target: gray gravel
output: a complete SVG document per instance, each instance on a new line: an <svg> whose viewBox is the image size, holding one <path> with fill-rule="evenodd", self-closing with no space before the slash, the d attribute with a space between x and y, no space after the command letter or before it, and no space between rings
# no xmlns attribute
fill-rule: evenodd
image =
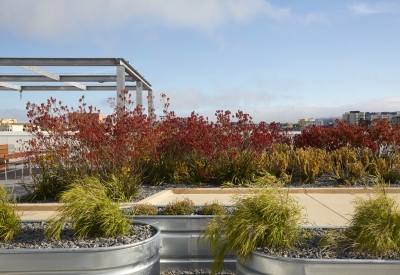
<svg viewBox="0 0 400 275"><path fill-rule="evenodd" d="M172 270L168 270L170 271L166 271L159 274L162 275L210 275L212 274L210 270L196 270L190 271ZM232 271L225 271L217 274L222 275L233 275L236 273Z"/></svg>
<svg viewBox="0 0 400 275"><path fill-rule="evenodd" d="M45 238L43 233L46 226L46 222L22 222L22 231L14 238L12 242L6 243L0 242L0 249L24 249L67 248L91 248L104 247L119 246L139 242L149 238L157 233L156 229L149 225L133 224L131 227L130 235L124 236L105 238L88 238L78 239L74 236L73 231L70 225L66 225L61 234L61 240L59 241L50 240Z"/></svg>
<svg viewBox="0 0 400 275"><path fill-rule="evenodd" d="M329 230L333 233L333 229L325 229L318 228L316 229L307 229L312 232L312 236L307 242L298 245L292 249L281 250L266 248L257 248L256 250L263 253L276 256L294 258L319 259L373 259L400 260L400 252L391 252L387 255L372 255L365 252L357 252L350 248L345 250L339 249L322 249L318 244L322 236ZM341 228L336 228L334 234L339 234L345 229Z"/></svg>

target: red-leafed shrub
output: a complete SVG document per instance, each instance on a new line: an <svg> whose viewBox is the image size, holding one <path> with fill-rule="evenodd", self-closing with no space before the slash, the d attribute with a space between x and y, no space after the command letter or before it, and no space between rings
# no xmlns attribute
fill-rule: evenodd
<svg viewBox="0 0 400 275"><path fill-rule="evenodd" d="M268 172L274 171L280 175L289 170L292 165L288 158L291 153L279 162L265 161L271 159L266 156L280 146L290 145L291 141L286 132L281 130L276 123L254 122L249 114L239 111L233 114L229 111L216 110L214 122L194 112L187 117L178 117L173 111L169 111L169 99L163 94L164 114L158 121L155 116L148 116L130 100L131 95L125 90L122 98L125 102L125 107L120 108L110 101L114 111L111 115L106 116L102 122L98 118L98 110L91 106L87 106L82 96L78 109L74 110L53 98L40 105L27 103L28 116L32 125L27 130L34 137L25 144L25 150L33 165L33 195L40 199L57 198L60 193L68 189L71 182L84 177L97 177L108 189L114 200L129 199L134 196L142 183L151 184L161 184L165 182L187 182L200 184L211 181L222 183L228 181L237 184L246 184L254 181ZM330 149L334 149L339 145L333 141L317 140L316 136L340 140L340 136L348 136L338 129L336 134L315 134L316 131L324 132L317 128L311 128L295 139L299 146L309 146L318 142L320 148L325 148L327 144L333 144ZM350 126L350 132L355 130ZM347 129L345 124L342 129Z"/></svg>
<svg viewBox="0 0 400 275"><path fill-rule="evenodd" d="M306 129L302 130L301 134L294 136L294 144L295 148L314 147L330 151L345 147L350 147L354 149L367 148L369 149L378 156L383 156L392 154L400 147L400 129L398 125L391 126L388 120L382 120L373 124L370 128L363 125L348 124L348 123L336 119L334 127L324 127L312 126Z"/></svg>

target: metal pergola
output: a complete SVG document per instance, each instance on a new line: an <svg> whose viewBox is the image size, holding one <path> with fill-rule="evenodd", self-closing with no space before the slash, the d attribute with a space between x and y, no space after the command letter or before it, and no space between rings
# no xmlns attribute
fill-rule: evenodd
<svg viewBox="0 0 400 275"><path fill-rule="evenodd" d="M114 90L117 94L116 96L118 106L124 106L124 102L119 95L123 90L136 91L136 102L137 106L143 106L142 91L147 89L148 93L148 111L151 116L154 107L151 85L144 77L123 58L0 58L0 66L17 66L36 74L26 75L0 74L0 91L19 91L22 98L22 91L110 91ZM116 68L116 74L98 75L82 74L66 75L62 75L51 72L41 68L50 66L55 67L89 67L93 66L100 67L106 67L110 66ZM113 83L111 86L104 83Z"/></svg>

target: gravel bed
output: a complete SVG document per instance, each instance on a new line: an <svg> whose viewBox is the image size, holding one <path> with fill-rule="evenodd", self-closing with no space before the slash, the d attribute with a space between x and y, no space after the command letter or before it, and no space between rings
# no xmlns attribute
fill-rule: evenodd
<svg viewBox="0 0 400 275"><path fill-rule="evenodd" d="M230 214L234 212L235 208L234 206L223 206L227 212L227 214ZM191 215L203 215L201 212L201 206L197 206L196 205L195 210ZM158 207L157 206L158 212L156 215L164 215L164 213L165 207L160 207L162 206ZM128 210L125 210L124 214L131 215L132 215L131 208L125 208Z"/></svg>
<svg viewBox="0 0 400 275"><path fill-rule="evenodd" d="M313 228L315 229L306 229L312 232L312 237L302 244L298 245L294 249L281 250L266 248L257 248L256 251L267 254L276 256L293 258L316 259L372 259L376 260L380 259L391 260L400 260L400 252L391 252L386 255L372 255L365 252L357 252L350 248L343 251L338 249L323 249L317 245L322 237L328 229L335 234L340 234L344 229L343 228L329 229Z"/></svg>
<svg viewBox="0 0 400 275"><path fill-rule="evenodd" d="M173 270L169 270L167 271L161 272L160 275L210 275L212 274L210 270L197 270L189 271ZM223 271L225 272L217 273L219 275L233 275L236 273L233 271Z"/></svg>
<svg viewBox="0 0 400 275"><path fill-rule="evenodd" d="M93 248L118 246L140 242L153 236L157 233L155 228L149 225L133 224L131 227L130 235L124 236L104 238L89 238L77 239L74 235L71 227L68 223L61 232L61 241L56 241L45 238L43 233L46 226L46 222L23 222L21 232L10 242L6 243L0 242L0 249L39 249L72 248L76 249L81 248Z"/></svg>

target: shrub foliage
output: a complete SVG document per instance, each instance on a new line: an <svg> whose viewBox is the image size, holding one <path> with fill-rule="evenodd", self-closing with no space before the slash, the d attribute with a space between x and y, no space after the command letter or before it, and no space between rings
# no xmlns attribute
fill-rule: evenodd
<svg viewBox="0 0 400 275"><path fill-rule="evenodd" d="M24 144L24 150L31 161L34 181L31 198L46 199L58 199L61 193L69 188L70 183L85 176L97 177L103 184L119 190L117 197L128 200L136 195L141 184L181 183L180 182L201 184L212 181L221 184L228 181L234 185L250 185L268 173L280 178L285 175L300 176L302 183L312 183L323 173L332 173L334 177L349 184L369 175L381 177L385 180L393 182L400 180L400 127L383 120L369 127L339 121L332 127L321 127L313 126L303 130L292 139L285 130L280 129L277 123L254 122L250 115L240 110L236 112L216 110L214 122L194 112L187 117L178 117L174 112L169 110L169 99L162 93L161 98L164 105L164 115L158 119L152 114L147 116L141 108L136 108L128 91L124 91L123 95L126 105L123 109L117 106L112 99L109 103L115 112L98 121L98 110L92 106L87 106L83 96L77 109L71 108L53 98L42 104L27 103L28 116L32 125L26 129L34 137Z"/></svg>
<svg viewBox="0 0 400 275"><path fill-rule="evenodd" d="M200 211L202 215L223 215L227 213L227 212L223 205L217 201L214 201L210 203L206 203L201 207Z"/></svg>
<svg viewBox="0 0 400 275"><path fill-rule="evenodd" d="M186 197L187 198L180 199L176 199L170 202L166 205L166 207L163 212L166 215L188 215L193 213L195 209L195 206L193 201Z"/></svg>
<svg viewBox="0 0 400 275"><path fill-rule="evenodd" d="M137 204L132 207L132 214L135 215L146 215L144 216L151 215L156 215L158 214L158 210L157 207L149 203L143 203L141 204Z"/></svg>

